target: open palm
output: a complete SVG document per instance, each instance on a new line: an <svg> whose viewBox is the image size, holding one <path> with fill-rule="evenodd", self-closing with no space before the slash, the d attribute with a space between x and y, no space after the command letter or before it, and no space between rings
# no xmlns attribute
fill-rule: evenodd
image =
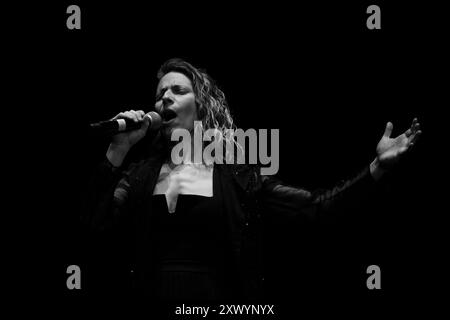
<svg viewBox="0 0 450 320"><path fill-rule="evenodd" d="M421 133L420 129L420 125L416 117L412 122L411 127L402 134L394 138L390 138L393 128L393 124L390 122L387 123L385 131L381 139L378 144L376 149L377 155L378 160L381 166L385 168L389 168L399 160L402 154L406 152L414 145Z"/></svg>

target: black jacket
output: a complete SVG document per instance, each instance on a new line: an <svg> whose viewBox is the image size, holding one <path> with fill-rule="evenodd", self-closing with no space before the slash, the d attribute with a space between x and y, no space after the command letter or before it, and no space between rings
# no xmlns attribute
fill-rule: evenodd
<svg viewBox="0 0 450 320"><path fill-rule="evenodd" d="M233 277L236 281L240 293L247 298L259 298L262 291L263 280L262 239L262 218L269 214L290 217L301 216L310 220L321 219L337 211L344 212L346 208L364 200L367 195L371 194L375 184L368 167L364 169L352 179L344 181L332 189L313 192L283 184L273 176L261 176L258 166L240 165L215 165L213 176L214 195L220 198L227 221L230 257L230 265L235 272ZM137 289L147 283L152 264L150 235L152 231L152 195L162 164L162 159L149 158L129 166L126 170L115 170L106 158L96 170L90 183L84 216L87 222L95 231L120 230L118 234L127 234L122 238L127 240L129 266L130 271L133 275L133 284Z"/></svg>

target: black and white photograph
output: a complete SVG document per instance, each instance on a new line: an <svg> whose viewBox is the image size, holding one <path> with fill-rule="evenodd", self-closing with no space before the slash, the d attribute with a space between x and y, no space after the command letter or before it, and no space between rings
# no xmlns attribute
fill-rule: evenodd
<svg viewBox="0 0 450 320"><path fill-rule="evenodd" d="M31 216L25 228L16 223L21 245L13 254L28 261L21 266L39 278L31 292L25 284L16 286L49 314L110 317L124 311L127 318L168 319L282 319L346 317L361 319L412 315L424 310L430 316L445 299L435 288L445 287L446 226L442 221L445 211L439 207L445 171L440 166L446 145L439 145L436 118L445 121L445 94L448 90L448 77L444 71L445 37L441 24L442 8L413 3L321 1L304 3L272 2L110 2L65 1L27 11L27 21L35 26L29 32L16 82L31 89L13 91L34 129L26 129L26 137L12 140L26 178L12 184L19 193L17 210ZM433 296L434 307L426 307L425 300Z"/></svg>

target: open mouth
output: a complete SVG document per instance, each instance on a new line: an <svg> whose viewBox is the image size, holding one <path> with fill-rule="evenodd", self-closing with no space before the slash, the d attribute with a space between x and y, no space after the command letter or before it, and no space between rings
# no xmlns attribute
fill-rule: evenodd
<svg viewBox="0 0 450 320"><path fill-rule="evenodd" d="M173 110L169 109L165 109L161 114L162 118L163 118L164 122L168 122L177 117L177 115Z"/></svg>

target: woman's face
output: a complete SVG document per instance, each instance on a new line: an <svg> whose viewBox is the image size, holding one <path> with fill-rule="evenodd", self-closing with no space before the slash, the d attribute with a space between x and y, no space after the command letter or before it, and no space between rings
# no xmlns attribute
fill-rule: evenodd
<svg viewBox="0 0 450 320"><path fill-rule="evenodd" d="M170 139L173 130L181 128L192 131L194 126L194 121L198 120L197 110L194 93L191 82L184 74L177 72L169 72L160 79L156 92L156 101L155 108L163 117L163 127L162 129L165 136Z"/></svg>

